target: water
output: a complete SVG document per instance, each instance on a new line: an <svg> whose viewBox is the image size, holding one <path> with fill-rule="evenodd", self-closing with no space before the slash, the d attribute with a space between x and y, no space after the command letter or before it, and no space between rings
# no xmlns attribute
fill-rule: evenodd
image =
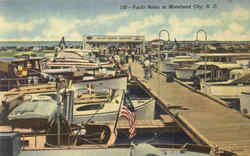
<svg viewBox="0 0 250 156"><path fill-rule="evenodd" d="M137 144L142 143L147 143L155 145L162 145L179 144L183 144L187 143L192 144L196 144L183 132L180 133L137 133L135 137L132 140L128 139L128 134L118 134L118 137L115 144L121 145L124 144L130 144L131 141Z"/></svg>
<svg viewBox="0 0 250 156"><path fill-rule="evenodd" d="M11 61L15 59L16 58L10 57L0 57L0 61Z"/></svg>
<svg viewBox="0 0 250 156"><path fill-rule="evenodd" d="M33 46L37 47L44 46L52 47L54 46L58 46L59 42L59 40L57 41L0 41L0 47L29 47ZM250 41L216 41L200 41L201 44L207 44L218 43L226 45L239 44L250 44ZM80 46L82 45L82 41L66 41L66 43L67 45ZM178 41L179 44L190 44L195 43L194 41ZM170 44L173 45L177 44L173 41L172 41L168 43Z"/></svg>
<svg viewBox="0 0 250 156"><path fill-rule="evenodd" d="M21 42L13 41L6 41L2 42L4 41L0 42L0 47L33 47L31 46L38 47L47 47L45 46L50 47L57 46L59 45L59 41L22 41L24 42L20 41ZM67 46L68 45L77 46L81 46L82 44L82 42L80 41L66 41Z"/></svg>

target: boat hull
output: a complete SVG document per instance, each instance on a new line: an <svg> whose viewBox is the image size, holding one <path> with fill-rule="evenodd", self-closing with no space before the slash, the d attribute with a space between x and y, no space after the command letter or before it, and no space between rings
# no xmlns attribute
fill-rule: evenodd
<svg viewBox="0 0 250 156"><path fill-rule="evenodd" d="M84 123L88 121L96 122L103 121L107 121L107 122L116 120L118 111L108 111L103 113L99 113L85 114L84 113L81 115L74 115L73 119L73 123L77 124L82 123ZM155 100L152 99L147 102L143 104L136 107L135 105L136 120L153 120L154 118Z"/></svg>

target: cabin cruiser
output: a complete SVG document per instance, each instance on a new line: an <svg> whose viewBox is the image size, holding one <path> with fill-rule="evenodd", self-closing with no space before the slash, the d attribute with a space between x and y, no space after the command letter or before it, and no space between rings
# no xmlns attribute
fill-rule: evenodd
<svg viewBox="0 0 250 156"><path fill-rule="evenodd" d="M160 70L165 73L173 73L175 75L177 67L178 68L184 67L186 66L190 66L199 61L198 60L198 59L191 56L186 52L166 52L162 53L162 63L160 67Z"/></svg>
<svg viewBox="0 0 250 156"><path fill-rule="evenodd" d="M15 58L14 58L10 60L6 60L0 61L0 90L8 90L22 85L26 85L32 81L35 83L44 83L48 81L44 79L41 79L41 71L46 68L46 66L47 58L43 57L37 57L29 56L31 57Z"/></svg>
<svg viewBox="0 0 250 156"><path fill-rule="evenodd" d="M116 120L118 112L120 107L124 102L128 103L133 106L135 111L137 121L138 120L153 120L154 118L154 112L155 100L151 98L131 99L129 98L123 90L115 89L117 90L103 89L98 88L100 89L95 89L94 94L96 95L89 95L89 93L82 94L75 100L74 109L74 123L86 123L90 121L94 122L103 121L109 122L114 121ZM90 91L86 89L86 93Z"/></svg>
<svg viewBox="0 0 250 156"><path fill-rule="evenodd" d="M239 99L242 92L248 91L250 90L249 79L250 73L250 69L234 69L236 70L231 70L229 74L229 78L227 81L213 82L202 82L201 85L201 91L207 94L218 97L224 99Z"/></svg>
<svg viewBox="0 0 250 156"><path fill-rule="evenodd" d="M114 126L107 124L96 124L86 123L83 127L81 124L77 125L72 122L73 112L72 113L73 105L73 93L70 91L63 93L61 97L54 93L48 93L25 95L25 101L10 112L8 116L8 122L12 129L19 132L23 136L22 140L27 142L25 148L28 149L37 147L37 144L33 144L38 137L39 143L39 148L45 148L54 147L59 144L62 146L71 146L92 145L103 145L103 147L109 146L115 143L116 137ZM60 130L58 133L58 123L60 126ZM60 104L61 99L64 104ZM60 141L58 142L57 138L60 138Z"/></svg>
<svg viewBox="0 0 250 156"><path fill-rule="evenodd" d="M71 68L73 67L78 68L82 68L86 70L102 68L111 68L113 67L113 63L111 61L104 57L97 57L96 54L98 53L90 52L83 52L79 49L63 49L61 50L55 54L55 57L49 61L48 62L48 68L54 69Z"/></svg>
<svg viewBox="0 0 250 156"><path fill-rule="evenodd" d="M200 79L206 79L207 82L217 82L226 81L230 79L229 76L230 71L234 70L241 69L241 66L238 64L234 63L230 63L212 62L197 62L191 66L181 67L176 69L176 78L181 80L188 81L194 81L192 80L196 77Z"/></svg>

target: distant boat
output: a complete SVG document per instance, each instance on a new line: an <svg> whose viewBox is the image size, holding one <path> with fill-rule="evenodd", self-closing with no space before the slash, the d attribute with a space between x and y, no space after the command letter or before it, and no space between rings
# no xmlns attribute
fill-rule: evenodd
<svg viewBox="0 0 250 156"><path fill-rule="evenodd" d="M187 66L190 66L199 61L198 60L198 59L191 56L186 52L170 52L166 51L168 52L163 52L162 55L165 56L163 60L161 65L160 70L165 73L171 73L176 74L176 69L179 68Z"/></svg>
<svg viewBox="0 0 250 156"><path fill-rule="evenodd" d="M71 68L73 67L87 69L85 70L91 69L106 68L111 68L115 65L109 60L104 58L100 58L96 57L94 53L91 51L87 52L83 50L83 51L80 49L62 49L64 50L60 50L53 59L48 62L48 67L52 69L67 68Z"/></svg>

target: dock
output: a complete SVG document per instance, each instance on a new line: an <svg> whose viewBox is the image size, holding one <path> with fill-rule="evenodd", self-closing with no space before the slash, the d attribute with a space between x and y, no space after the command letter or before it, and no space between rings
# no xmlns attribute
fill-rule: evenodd
<svg viewBox="0 0 250 156"><path fill-rule="evenodd" d="M145 133L150 132L150 133L154 132L165 133L176 133L183 132L183 130L178 126L174 120L169 120L169 119L168 115L162 115L160 120L136 120L136 130L139 134L140 132ZM117 129L119 133L128 133L128 129L130 128L129 124L127 120L119 120L117 125ZM109 121L109 125L111 123L115 123L115 121ZM104 124L106 123L100 122L96 122L99 123Z"/></svg>
<svg viewBox="0 0 250 156"><path fill-rule="evenodd" d="M144 72L141 64L135 63L131 63L132 73L134 77L141 87L159 101L160 106L167 112L186 133L193 140L198 144L205 144L214 147L216 144L220 149L234 153L241 156L245 156L249 155L250 151L250 120L247 118L241 115L241 113L228 107L218 100L203 94L196 90L188 87L184 84L178 81L170 82L166 82L166 77L159 73L153 72L153 78L149 80L144 80Z"/></svg>

